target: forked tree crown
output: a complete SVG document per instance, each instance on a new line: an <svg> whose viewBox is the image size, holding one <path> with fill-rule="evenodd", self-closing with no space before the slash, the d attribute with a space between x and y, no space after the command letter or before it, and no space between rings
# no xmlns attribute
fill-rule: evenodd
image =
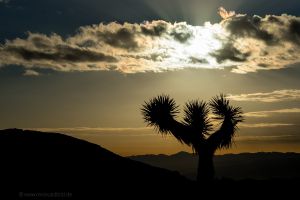
<svg viewBox="0 0 300 200"><path fill-rule="evenodd" d="M177 140L192 147L197 154L203 148L210 148L213 154L217 149L228 148L232 145L234 136L237 130L237 124L245 119L242 116L243 113L241 108L230 105L229 101L224 94L217 95L219 96L214 97L207 103L203 101L196 100L187 102L184 107L184 116L182 121L177 121L176 119L179 112L179 107L173 98L171 98L167 95L160 95L143 103L141 110L145 121L150 126L154 126L159 133L164 134L173 134ZM221 124L218 130L214 131L213 126L213 121L219 121Z"/></svg>

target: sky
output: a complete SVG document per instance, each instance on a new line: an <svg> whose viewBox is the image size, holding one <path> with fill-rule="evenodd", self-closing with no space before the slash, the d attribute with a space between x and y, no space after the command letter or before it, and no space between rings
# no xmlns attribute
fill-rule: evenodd
<svg viewBox="0 0 300 200"><path fill-rule="evenodd" d="M220 150L217 154L265 151L300 152L300 79L300 2L295 0L288 1L278 0L150 0L88 0L84 1L76 0L59 1L55 0L0 0L0 128L18 128L60 132L98 144L121 155L153 154L170 154L191 149L179 143L173 137L160 135L143 121L140 109L144 101L161 94L168 94L175 99L182 110L186 101L197 99L207 101L219 93L227 94L233 105L242 107L246 120L240 126L233 147L227 150Z"/></svg>

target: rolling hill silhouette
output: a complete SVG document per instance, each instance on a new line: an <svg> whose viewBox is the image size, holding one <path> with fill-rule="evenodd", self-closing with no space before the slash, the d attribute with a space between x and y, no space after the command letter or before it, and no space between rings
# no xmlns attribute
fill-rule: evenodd
<svg viewBox="0 0 300 200"><path fill-rule="evenodd" d="M186 184L190 183L187 179L175 172L160 168L150 166L146 164L128 159L117 155L97 145L65 135L57 133L48 133L15 129L0 130L0 157L1 161L0 170L0 184L9 189L13 189L18 192L23 191L53 191L57 192L62 191L72 191L73 195L82 196L101 196L105 194L114 195L120 194L121 191L127 192L127 195L132 195L139 191L149 192L153 190L150 186L153 182L157 186L156 191L159 191L160 186L181 187ZM110 193L111 189L116 190L116 193Z"/></svg>
<svg viewBox="0 0 300 200"><path fill-rule="evenodd" d="M190 199L194 196L201 197L210 196L210 198L219 197L225 198L228 197L240 199L239 193L247 194L247 197L257 197L258 194L268 197L282 195L286 197L296 194L298 190L294 189L299 186L299 180L293 181L270 180L266 181L247 180L237 181L226 179L216 181L202 184L198 184L194 181L190 181L176 172L150 165L117 155L97 145L65 135L57 133L48 133L16 129L9 129L5 130L0 130L0 197L9 195L9 198L2 199L13 199L20 198L20 194L43 194L64 192L65 193L70 193L72 197L83 199L112 199L116 198L129 199L145 199L174 198ZM173 156L180 158L183 166L189 164L183 162L182 157L186 157L186 153L181 153ZM236 193L231 193L233 187ZM37 198L27 198L30 199L39 199Z"/></svg>
<svg viewBox="0 0 300 200"><path fill-rule="evenodd" d="M234 154L216 155L214 160L216 171L216 178L229 178L237 180L246 179L255 179L259 180L274 179L291 179L300 178L300 153L289 153L271 152L267 153L263 152L257 153L248 153ZM161 154L159 155L148 155L130 156L131 159L159 167L180 172L183 175L191 179L195 179L197 170L196 168L198 161L197 156L186 152L180 152L170 156Z"/></svg>

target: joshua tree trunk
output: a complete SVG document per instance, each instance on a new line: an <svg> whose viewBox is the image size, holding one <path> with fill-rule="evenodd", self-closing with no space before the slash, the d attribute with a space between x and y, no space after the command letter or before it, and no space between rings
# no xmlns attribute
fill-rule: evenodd
<svg viewBox="0 0 300 200"><path fill-rule="evenodd" d="M214 170L213 157L213 153L209 152L211 151L204 150L204 152L202 148L202 151L199 151L198 157L199 157L198 163L198 167L197 178L198 183L206 183L213 180L215 171Z"/></svg>

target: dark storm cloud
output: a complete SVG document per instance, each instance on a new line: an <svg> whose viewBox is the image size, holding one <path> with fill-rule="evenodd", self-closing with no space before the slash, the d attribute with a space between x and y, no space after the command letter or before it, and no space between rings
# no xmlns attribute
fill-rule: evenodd
<svg viewBox="0 0 300 200"><path fill-rule="evenodd" d="M300 44L300 19L296 17L284 14L280 16L268 15L263 18L255 15L254 16L242 15L238 15L225 20L223 22L224 27L229 31L233 39L240 38L252 38L263 41L268 45L278 45L282 44L282 42L286 41L298 44Z"/></svg>
<svg viewBox="0 0 300 200"><path fill-rule="evenodd" d="M0 47L0 52L7 55L9 57L13 57L17 59L28 61L33 61L38 60L50 61L58 63L61 62L71 62L75 63L86 62L117 62L117 59L112 56L93 50L85 48L78 47L68 43L64 42L60 36L54 34L49 37L41 34L27 33L29 34L27 40L17 39L13 41L7 41L5 45L1 49Z"/></svg>
<svg viewBox="0 0 300 200"><path fill-rule="evenodd" d="M279 17L272 15L268 16L267 17L267 21L271 23L274 23L280 25L284 25L284 24Z"/></svg>
<svg viewBox="0 0 300 200"><path fill-rule="evenodd" d="M160 36L167 31L167 23L163 21L158 21L158 23L154 24L151 26L149 26L149 23L145 24L146 25L141 25L141 31L144 35L153 36Z"/></svg>
<svg viewBox="0 0 300 200"><path fill-rule="evenodd" d="M216 58L217 62L220 63L224 62L224 61L228 60L236 62L243 62L247 61L247 58L251 55L249 52L245 53L243 53L235 47L234 46L232 43L226 43L223 47L215 52L211 53L210 55Z"/></svg>
<svg viewBox="0 0 300 200"><path fill-rule="evenodd" d="M138 59L142 59L150 61L158 62L163 61L161 60L171 57L168 55L155 53L151 53L153 54L143 55L122 55L122 56L130 58Z"/></svg>
<svg viewBox="0 0 300 200"><path fill-rule="evenodd" d="M300 45L300 20L298 19L294 19L290 21L289 31L289 35L288 33L287 38L293 42L295 42Z"/></svg>
<svg viewBox="0 0 300 200"><path fill-rule="evenodd" d="M175 39L180 42L183 43L184 43L191 37L191 33L185 32L177 32L175 31L170 34L175 38L173 39Z"/></svg>
<svg viewBox="0 0 300 200"><path fill-rule="evenodd" d="M278 16L274 15L267 15L263 17L255 15L251 16L244 14L237 14L233 11L227 11L222 8L222 15L224 20L219 24L228 32L227 39L224 40L224 46L218 50L210 53L211 56L215 57L218 63L222 63L229 60L237 63L232 65L236 66L231 70L234 72L241 73L254 72L258 70L265 70L285 68L292 64L300 62L299 50L300 44L300 21L299 17L283 14Z"/></svg>
<svg viewBox="0 0 300 200"><path fill-rule="evenodd" d="M38 35L31 35L33 36L29 38L32 43L36 48L43 49L47 49L51 48L52 44L52 41L47 38L43 37L41 37Z"/></svg>
<svg viewBox="0 0 300 200"><path fill-rule="evenodd" d="M112 32L99 32L98 35L104 42L114 47L122 48L131 50L132 49L136 49L138 46L137 42L135 40L135 35L133 31L129 30L126 28L121 28L114 33Z"/></svg>
<svg viewBox="0 0 300 200"><path fill-rule="evenodd" d="M189 58L189 62L193 63L194 64L200 63L201 64L208 64L208 61L207 60L203 58L199 58L192 56L190 57Z"/></svg>
<svg viewBox="0 0 300 200"><path fill-rule="evenodd" d="M269 44L276 42L274 37L272 34L261 28L261 17L257 16L254 16L250 17L246 15L243 15L239 16L233 17L228 20L225 21L225 25L226 29L230 31L232 37L242 37L249 38L249 37L261 40ZM275 17L273 20L274 21Z"/></svg>
<svg viewBox="0 0 300 200"><path fill-rule="evenodd" d="M75 48L67 46L60 46L54 47L54 52L44 52L36 50L28 49L26 47L8 46L1 50L21 58L27 61L38 60L46 60L58 62L58 61L71 62L99 62L103 61L110 62L117 62L117 59L111 56L108 56L102 53L92 51L83 49Z"/></svg>
<svg viewBox="0 0 300 200"><path fill-rule="evenodd" d="M188 28L186 23L178 23L174 28L170 34L170 35L174 37L174 39L182 43L184 43L188 41L192 36L193 35L190 29Z"/></svg>
<svg viewBox="0 0 300 200"><path fill-rule="evenodd" d="M0 46L0 66L11 65L20 65L25 67L26 73L23 75L40 75L33 70L37 68L48 69L59 71L78 71L101 70L109 70L111 63L119 63L118 58L101 50L101 48L89 48L78 45L68 39L73 37L63 39L60 35L54 34L48 36L43 34L29 32L26 39L17 38L13 40L7 40L4 44Z"/></svg>

